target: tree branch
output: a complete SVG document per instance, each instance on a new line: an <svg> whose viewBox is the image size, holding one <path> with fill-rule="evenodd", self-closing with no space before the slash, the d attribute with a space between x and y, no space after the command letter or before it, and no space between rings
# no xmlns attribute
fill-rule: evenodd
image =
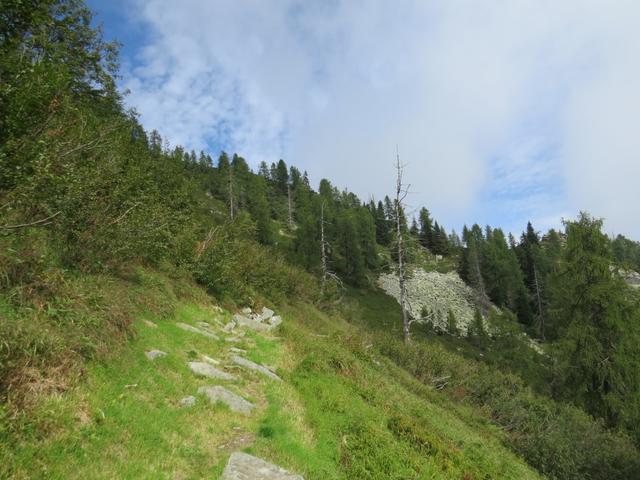
<svg viewBox="0 0 640 480"><path fill-rule="evenodd" d="M49 225L53 219L59 215L62 211L58 211L50 216L33 222L21 224L13 225L8 225L0 226L0 229L6 229L6 230L23 228L33 226L42 226Z"/></svg>

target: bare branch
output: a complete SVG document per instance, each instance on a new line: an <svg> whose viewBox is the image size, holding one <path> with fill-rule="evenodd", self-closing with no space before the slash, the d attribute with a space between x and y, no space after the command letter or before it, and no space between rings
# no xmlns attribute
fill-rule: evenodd
<svg viewBox="0 0 640 480"><path fill-rule="evenodd" d="M138 202L136 203L125 211L125 212L116 219L110 222L109 225L113 225L118 223L131 211L135 208L141 204Z"/></svg>
<svg viewBox="0 0 640 480"><path fill-rule="evenodd" d="M206 250L213 239L215 234L219 230L219 225L210 229L204 241L199 243L196 249L196 260L199 260Z"/></svg>
<svg viewBox="0 0 640 480"><path fill-rule="evenodd" d="M0 226L0 229L6 229L6 230L23 228L33 226L43 226L51 224L53 219L59 215L62 211L58 211L48 217L35 221L28 223L13 225L8 225Z"/></svg>

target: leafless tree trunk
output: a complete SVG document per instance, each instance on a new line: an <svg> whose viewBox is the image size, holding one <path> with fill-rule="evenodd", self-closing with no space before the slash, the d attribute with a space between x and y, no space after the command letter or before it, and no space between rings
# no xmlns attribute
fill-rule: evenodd
<svg viewBox="0 0 640 480"><path fill-rule="evenodd" d="M321 236L321 266L322 270L321 285L321 294L324 294L326 282L330 279L334 281L343 291L344 287L342 280L333 272L329 269L328 253L330 245L326 239L324 225L325 227L324 212L324 201L321 205L320 232Z"/></svg>
<svg viewBox="0 0 640 480"><path fill-rule="evenodd" d="M396 210L395 214L396 218L397 247L398 263L398 272L400 292L400 303L402 312L403 328L403 335L405 343L410 343L410 324L406 304L406 281L405 276L404 253L403 235L401 225L401 213L403 201L407 194L407 188L402 184L403 168L400 162L399 153L397 153L396 164L397 175L396 184Z"/></svg>
<svg viewBox="0 0 640 480"><path fill-rule="evenodd" d="M321 228L321 253L322 275L322 290L324 293L325 282L326 284L328 270L327 266L326 245L324 231L324 202L322 202L321 207L321 220L320 224Z"/></svg>
<svg viewBox="0 0 640 480"><path fill-rule="evenodd" d="M233 190L233 168L231 164L229 167L228 188L229 196L229 200L230 216L231 220L234 220L235 214L235 202Z"/></svg>
<svg viewBox="0 0 640 480"><path fill-rule="evenodd" d="M293 217L292 197L291 192L291 186L288 182L287 184L287 188L288 206L288 220L289 226L292 230L294 226Z"/></svg>
<svg viewBox="0 0 640 480"><path fill-rule="evenodd" d="M544 331L545 325L542 309L541 293L538 278L537 269L534 264L534 278L535 284L538 313L539 330L541 339L544 340L544 335L545 335Z"/></svg>

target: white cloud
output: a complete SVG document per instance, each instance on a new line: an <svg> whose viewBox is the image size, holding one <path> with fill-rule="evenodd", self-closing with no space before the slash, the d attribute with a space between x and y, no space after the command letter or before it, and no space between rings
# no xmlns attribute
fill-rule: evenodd
<svg viewBox="0 0 640 480"><path fill-rule="evenodd" d="M640 196L635 189L640 168L640 136L635 131L640 110L640 30L640 3L630 1L538 0L330 1L148 0L139 4L139 12L148 28L147 40L127 77L131 103L142 113L143 124L169 136L171 142L200 150L225 135L231 147L254 164L282 158L308 171L316 181L323 176L364 196L380 196L392 189L392 164L397 143L415 193L410 203L427 205L447 225L458 227L464 222L516 224L539 218L547 224L567 210L585 208L608 218L608 227L640 237Z"/></svg>

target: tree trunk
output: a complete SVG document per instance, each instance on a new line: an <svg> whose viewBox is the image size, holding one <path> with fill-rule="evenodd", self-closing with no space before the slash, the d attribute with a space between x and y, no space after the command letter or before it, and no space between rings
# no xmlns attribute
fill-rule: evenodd
<svg viewBox="0 0 640 480"><path fill-rule="evenodd" d="M288 221L290 229L293 229L294 226L293 217L292 199L291 196L291 187L289 183L287 183L288 208Z"/></svg>
<svg viewBox="0 0 640 480"><path fill-rule="evenodd" d="M537 269L534 264L534 278L535 284L538 313L539 328L540 338L544 341L544 319L542 310L542 306L540 288L538 278Z"/></svg>
<svg viewBox="0 0 640 480"><path fill-rule="evenodd" d="M321 253L322 275L322 281L321 285L322 291L323 293L327 277L327 269L326 246L324 232L324 201L321 205Z"/></svg>
<svg viewBox="0 0 640 480"><path fill-rule="evenodd" d="M230 216L231 220L234 220L235 214L234 196L233 189L233 181L232 166L230 166L229 169L228 187L229 195L229 200Z"/></svg>
<svg viewBox="0 0 640 480"><path fill-rule="evenodd" d="M410 343L410 327L407 309L406 308L406 290L404 264L404 252L403 237L401 225L401 215L402 201L404 197L405 193L403 189L402 178L402 167L400 163L399 155L397 154L396 168L397 170L396 195L396 210L395 214L396 218L397 247L398 261L398 271L400 294L400 303L402 312L403 328L403 336L405 343Z"/></svg>

